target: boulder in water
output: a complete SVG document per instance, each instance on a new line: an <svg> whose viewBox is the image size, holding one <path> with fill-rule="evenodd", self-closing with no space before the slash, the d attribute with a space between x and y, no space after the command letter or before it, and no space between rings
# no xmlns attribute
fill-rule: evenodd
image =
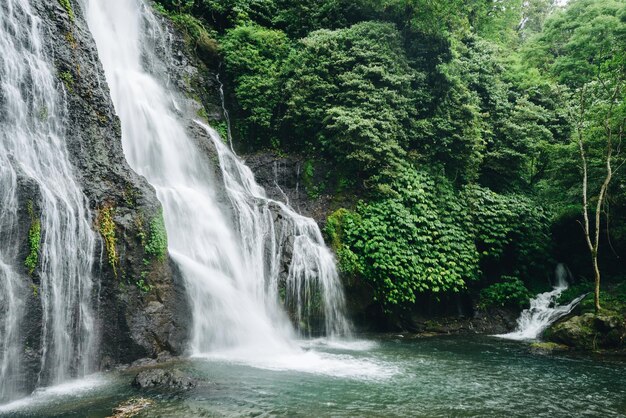
<svg viewBox="0 0 626 418"><path fill-rule="evenodd" d="M557 352L561 352L568 351L569 347L565 345L552 342L538 342L530 344L530 349L531 353L536 354L544 355L551 354Z"/></svg>
<svg viewBox="0 0 626 418"><path fill-rule="evenodd" d="M183 389L185 390L193 388L197 386L197 381L178 369L167 370L161 369L148 369L137 374L132 383L133 386L141 389L158 388Z"/></svg>
<svg viewBox="0 0 626 418"><path fill-rule="evenodd" d="M602 313L598 315L591 313L587 313L580 315L571 317L557 323L547 330L545 336L549 341L564 344L570 347L587 350L606 349L622 348L626 347L626 321L622 315L614 313Z"/></svg>

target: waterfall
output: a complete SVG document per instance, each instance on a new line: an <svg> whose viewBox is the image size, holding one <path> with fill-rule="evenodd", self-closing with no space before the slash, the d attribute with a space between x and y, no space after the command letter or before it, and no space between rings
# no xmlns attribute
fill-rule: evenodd
<svg viewBox="0 0 626 418"><path fill-rule="evenodd" d="M284 304L294 313L296 322L306 329L312 328L308 322L316 313L312 312L317 304L324 319L324 330L326 335L333 336L346 335L350 333L349 325L344 316L344 298L333 256L325 245L319 227L313 219L302 216L293 211L288 205L268 198L264 189L256 183L252 171L225 146L218 133L207 125L197 122L207 131L218 153L220 165L227 193L235 211L238 230L241 235L245 253L245 259L249 264L247 271L265 272L265 277L261 282L267 284L269 303L277 298L281 289L284 289ZM284 283L279 281L285 250L291 250L290 264L286 267Z"/></svg>
<svg viewBox="0 0 626 418"><path fill-rule="evenodd" d="M94 320L92 309L92 268L96 237L90 226L91 215L86 207L86 200L76 182L65 145L67 113L65 92L44 45L47 34L42 33L42 20L28 0L3 0L0 5L0 234L2 241L0 248L0 401L11 399L26 392L28 384L24 362L25 352L39 350L41 357L38 373L38 385L54 384L90 371L95 343ZM23 334L28 320L32 324L41 321L40 346L32 346ZM28 234L31 248L30 270L33 277L32 287L24 272L24 259L18 254ZM30 216L31 229L17 236L20 221ZM34 191L26 197L18 191L20 187ZM42 305L38 308L33 306L37 301Z"/></svg>
<svg viewBox="0 0 626 418"><path fill-rule="evenodd" d="M168 48L161 43L168 37L146 3L140 0L87 0L88 23L95 39L117 113L121 119L124 151L130 166L153 185L163 206L170 255L179 266L185 282L192 310L193 320L190 350L195 355L237 348L246 348L258 355L293 349L294 330L279 300L284 297L290 313L305 330L314 302L320 305L327 334L347 333L348 325L343 316L343 296L332 257L324 245L319 229L312 220L297 215L283 204L266 199L264 191L256 183L251 172L222 142L215 131L205 126L219 160L221 173L211 170L216 164L206 150L207 144L189 133L192 125L198 128L186 114L184 101L169 84L165 63L157 56L156 49ZM294 255L284 275L281 271L290 246Z"/></svg>
<svg viewBox="0 0 626 418"><path fill-rule="evenodd" d="M558 264L555 273L555 285L553 290L538 295L530 301L530 308L523 311L517 321L517 326L515 331L497 336L501 338L516 340L530 340L538 338L542 332L557 320L570 313L573 309L586 295L582 295L576 298L567 305L557 305L556 301L561 294L568 288L567 278L569 273L566 267L562 264Z"/></svg>
<svg viewBox="0 0 626 418"><path fill-rule="evenodd" d="M220 98L223 116L225 120L227 129L227 137L230 147L231 151L236 154L234 150L233 143L231 125L230 116L228 111L226 107L225 95L224 90L224 86L220 79L219 75L219 71L221 71L221 62L218 71L216 75L216 80L219 84L219 88Z"/></svg>

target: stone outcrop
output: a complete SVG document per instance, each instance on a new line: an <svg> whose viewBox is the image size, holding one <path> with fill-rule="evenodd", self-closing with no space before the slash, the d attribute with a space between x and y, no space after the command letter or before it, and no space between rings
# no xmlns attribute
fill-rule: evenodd
<svg viewBox="0 0 626 418"><path fill-rule="evenodd" d="M94 230L101 233L104 211L108 214L113 226L114 238L108 241L104 237L99 241L94 268L95 287L94 303L99 333L98 365L104 368L166 351L179 354L185 350L188 331L189 316L184 288L176 267L166 256L159 260L146 254L145 245L150 233L151 221L161 216L161 207L154 190L143 178L132 171L126 163L122 147L120 123L113 106L103 71L98 59L95 44L88 29L80 1L71 1L72 15L57 1L36 0L33 4L42 19L42 32L48 34L45 45L58 74L58 88L65 92L67 113L64 124L67 128L66 145L76 178L86 198L92 217ZM34 308L40 305L38 292L33 291L32 299L27 302L29 310L23 332L27 342L26 362L29 369L37 369L40 356L41 313ZM27 202L33 202L33 210L39 214L37 185L20 179L19 199L22 212L16 232L20 238L20 259L24 259L28 251L27 237L30 220L26 210ZM35 290L38 279L35 272L31 280ZM109 253L114 247L115 253L111 258Z"/></svg>
<svg viewBox="0 0 626 418"><path fill-rule="evenodd" d="M544 334L544 338L550 341L562 344L576 349L585 350L612 349L626 349L626 319L622 314L608 312L604 312L597 315L593 313L586 313L565 318L550 327Z"/></svg>
<svg viewBox="0 0 626 418"><path fill-rule="evenodd" d="M193 388L197 386L197 382L192 378L180 370L176 369L167 370L156 368L142 371L136 375L131 385L140 389L149 389L153 388L168 389L181 389L185 390Z"/></svg>

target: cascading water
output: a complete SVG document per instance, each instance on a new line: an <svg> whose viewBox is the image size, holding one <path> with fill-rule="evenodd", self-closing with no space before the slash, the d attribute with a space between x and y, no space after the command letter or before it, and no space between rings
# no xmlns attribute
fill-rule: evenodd
<svg viewBox="0 0 626 418"><path fill-rule="evenodd" d="M523 311L517 321L517 325L516 330L511 333L496 335L501 338L516 340L530 340L538 338L544 330L557 320L570 313L573 308L587 295L582 295L576 298L567 305L557 305L556 300L568 287L567 279L568 275L567 268L562 264L558 264L555 273L556 284L552 291L539 294L535 298L530 301L530 308Z"/></svg>
<svg viewBox="0 0 626 418"><path fill-rule="evenodd" d="M254 181L252 174L221 141L215 132L205 125L219 156L222 180L212 173L210 159L187 132L186 125L193 122L185 118L175 91L167 88L166 67L156 55L154 46L167 38L147 5L140 0L86 0L89 26L95 39L116 110L121 120L124 150L130 165L153 185L163 206L170 254L180 267L186 284L193 314L192 353L199 354L239 348L257 354L293 351L293 329L279 303L281 289L285 289L285 299L297 321L306 323L314 298L319 302L327 334L346 334L348 325L342 314L343 296L332 257L324 246L319 229L312 220L299 216L284 205L266 199L263 190ZM286 241L293 241L293 256L286 275L280 275L287 248ZM226 189L227 201L220 205L220 189Z"/></svg>
<svg viewBox="0 0 626 418"><path fill-rule="evenodd" d="M297 214L288 206L280 202L268 199L263 188L256 183L252 171L227 149L218 133L207 125L197 122L208 132L217 151L228 196L235 210L239 228L246 254L245 259L249 264L248 271L265 271L263 282L268 288L268 303L277 299L280 289L284 289L284 303L295 315L296 322L306 329L312 328L307 321L316 314L311 310L317 305L324 319L324 330L326 335L333 336L346 335L350 333L350 328L343 314L345 300L332 254L325 245L319 228L314 220ZM284 283L280 283L282 259L287 245L291 251L291 259L284 278ZM268 264L269 269L262 266Z"/></svg>
<svg viewBox="0 0 626 418"><path fill-rule="evenodd" d="M54 384L90 371L95 343L94 321L92 309L92 268L96 237L90 226L90 215L83 195L75 180L65 145L66 102L62 84L55 75L51 58L45 51L41 26L42 20L28 0L3 0L0 5L0 233L3 242L0 248L0 401L11 399L23 393L26 385L22 358L28 347L21 332L30 310L39 310L25 304L29 297L41 302L41 357L38 385ZM32 225L29 239L39 246L34 288L28 285L29 280L22 275L24 260L18 257L19 246L26 238L15 235L20 214L29 209ZM19 185L26 183L36 192L28 204L18 192Z"/></svg>

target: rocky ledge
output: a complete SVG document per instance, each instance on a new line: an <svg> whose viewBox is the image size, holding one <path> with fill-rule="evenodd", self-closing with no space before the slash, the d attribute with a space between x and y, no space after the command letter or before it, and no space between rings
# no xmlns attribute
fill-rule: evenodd
<svg viewBox="0 0 626 418"><path fill-rule="evenodd" d="M160 388L163 389L182 389L184 390L193 388L197 386L197 381L178 369L165 370L165 369L156 368L142 371L136 375L131 385L140 389Z"/></svg>
<svg viewBox="0 0 626 418"><path fill-rule="evenodd" d="M622 314L611 312L603 312L599 314L589 313L567 317L559 321L553 325L545 332L544 337L547 341L562 344L577 350L617 350L622 351L626 350L626 318Z"/></svg>

